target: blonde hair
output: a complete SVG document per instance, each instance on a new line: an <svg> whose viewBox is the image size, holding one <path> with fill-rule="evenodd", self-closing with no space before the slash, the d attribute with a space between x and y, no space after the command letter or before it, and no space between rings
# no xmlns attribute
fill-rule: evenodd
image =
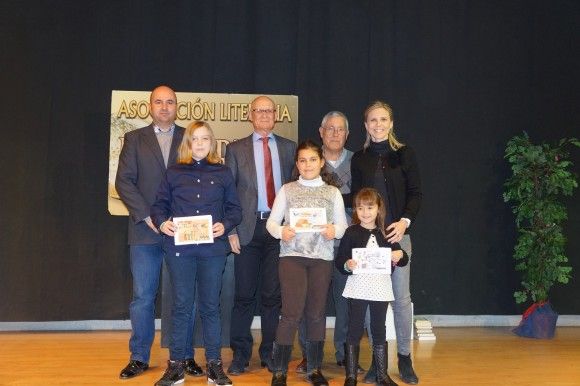
<svg viewBox="0 0 580 386"><path fill-rule="evenodd" d="M206 157L207 162L211 164L217 164L221 163L221 159L217 151L217 142L213 131L207 122L201 121L195 121L186 127L181 143L178 148L177 163L180 164L189 164L193 163L192 140L193 135L197 129L204 127L209 131L211 139L210 151Z"/></svg>
<svg viewBox="0 0 580 386"><path fill-rule="evenodd" d="M394 121L393 110L391 106L385 102L380 100L377 100L368 105L364 113L364 121L366 122L368 115L371 111L376 109L381 108L386 110L391 120ZM398 141L394 132L394 127L389 131L387 140L390 146L393 150L397 150L405 145ZM366 139L362 149L366 150L370 144L371 140L371 137L367 130Z"/></svg>
<svg viewBox="0 0 580 386"><path fill-rule="evenodd" d="M367 187L360 190L356 195L353 201L353 224L360 224L361 222L359 218L357 213L356 208L361 205L378 205L378 210L377 217L375 221L377 227L381 232L385 238L387 237L386 232L385 223L386 211L386 207L383 199L380 194L376 189Z"/></svg>

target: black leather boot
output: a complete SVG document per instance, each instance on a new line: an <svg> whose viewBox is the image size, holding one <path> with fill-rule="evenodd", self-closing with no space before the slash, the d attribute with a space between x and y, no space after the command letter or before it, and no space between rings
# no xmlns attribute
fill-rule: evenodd
<svg viewBox="0 0 580 386"><path fill-rule="evenodd" d="M403 354L398 353L398 362L399 374L404 383L415 385L419 382L418 378L413 368L411 359L410 354L406 355L401 355Z"/></svg>
<svg viewBox="0 0 580 386"><path fill-rule="evenodd" d="M272 354L273 358L273 374L271 384L271 386L286 386L287 375L288 365L290 358L292 347L291 345L279 345L276 341L273 345L273 350Z"/></svg>
<svg viewBox="0 0 580 386"><path fill-rule="evenodd" d="M387 373L388 363L388 358L387 343L379 345L373 345L374 362L376 369L376 384L382 386L398 386L389 376Z"/></svg>
<svg viewBox="0 0 580 386"><path fill-rule="evenodd" d="M345 344L345 368L346 376L344 386L357 386L358 363L360 350L360 345L355 345Z"/></svg>
<svg viewBox="0 0 580 386"><path fill-rule="evenodd" d="M310 341L307 345L307 365L308 371L306 376L306 380L310 383L315 386L328 386L328 383L326 379L322 374L320 369L321 367L323 355L324 341Z"/></svg>

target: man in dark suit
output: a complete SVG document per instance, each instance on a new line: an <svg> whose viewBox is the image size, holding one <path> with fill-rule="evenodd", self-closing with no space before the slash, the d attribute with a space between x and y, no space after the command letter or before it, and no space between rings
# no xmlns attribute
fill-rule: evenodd
<svg viewBox="0 0 580 386"><path fill-rule="evenodd" d="M262 368L269 365L281 307L280 288L278 276L279 242L266 231L266 222L270 212L275 192L279 190L282 185L290 180L294 163L296 143L273 133L276 116L275 103L267 96L259 96L251 102L250 120L254 129L250 136L231 143L226 148L225 163L233 172L243 212L242 222L229 236L231 248L236 255L234 260L235 286L234 304L231 317L230 346L233 351L233 360L227 372L232 375L238 375L244 372L249 363L252 352L253 340L250 330L256 304L256 297L260 283L262 341L259 348L259 352Z"/></svg>
<svg viewBox="0 0 580 386"><path fill-rule="evenodd" d="M129 364L120 372L120 379L128 379L140 374L148 368L150 353L155 331L155 301L157 296L163 259L162 238L150 219L150 208L154 201L161 180L167 168L176 163L177 149L183 137L184 128L175 125L177 105L175 92L167 86L159 86L153 90L150 96L150 114L153 121L151 125L126 133L121 151L115 185L118 193L129 212L128 241L130 252L130 265L133 278L133 299L130 305L130 313L132 332L129 344L131 353ZM186 363L186 370L193 375L203 375L202 369L193 361L193 353Z"/></svg>

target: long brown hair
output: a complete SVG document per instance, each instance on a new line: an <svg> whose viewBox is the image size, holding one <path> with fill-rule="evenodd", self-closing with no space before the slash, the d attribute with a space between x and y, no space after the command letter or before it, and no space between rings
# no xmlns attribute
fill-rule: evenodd
<svg viewBox="0 0 580 386"><path fill-rule="evenodd" d="M217 164L221 163L221 159L217 151L217 142L213 131L207 122L203 121L195 121L186 127L180 146L178 149L177 164L193 164L192 142L192 138L195 131L203 126L210 132L211 142L210 150L206 158L207 162L211 164Z"/></svg>
<svg viewBox="0 0 580 386"><path fill-rule="evenodd" d="M385 223L386 211L386 207L383 199L377 190L373 188L365 187L359 191L356 195L353 200L353 224L360 224L361 222L358 216L356 209L358 206L365 205L378 205L378 212L376 220L376 226L378 227L385 238L387 237L386 232Z"/></svg>

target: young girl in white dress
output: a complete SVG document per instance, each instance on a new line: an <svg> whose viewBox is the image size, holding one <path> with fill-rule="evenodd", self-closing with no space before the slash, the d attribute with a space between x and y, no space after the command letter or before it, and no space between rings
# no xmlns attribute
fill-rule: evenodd
<svg viewBox="0 0 580 386"><path fill-rule="evenodd" d="M398 385L387 375L387 348L385 322L388 303L394 299L390 274L377 274L363 273L352 275L353 270L357 267L357 262L352 259L352 248L391 248L392 271L397 266L407 265L408 259L406 252L402 250L398 243L391 243L387 242L384 220L386 216L386 211L384 202L378 191L372 188L362 188L355 197L354 206L353 225L348 228L342 238L335 263L338 269L349 276L343 294L349 301L349 321L345 352L346 370L345 386L357 386L357 368L360 344L364 329L365 309L370 308L371 331L373 338L373 360L377 371L376 384L392 386Z"/></svg>

